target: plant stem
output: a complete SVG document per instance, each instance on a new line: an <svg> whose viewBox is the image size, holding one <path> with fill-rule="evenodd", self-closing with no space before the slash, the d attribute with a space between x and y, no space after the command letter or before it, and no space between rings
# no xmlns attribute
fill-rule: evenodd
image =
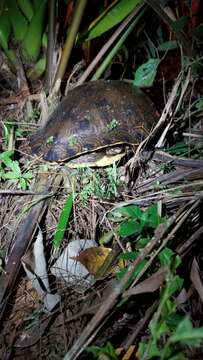
<svg viewBox="0 0 203 360"><path fill-rule="evenodd" d="M86 6L87 0L77 0L76 6L74 14L72 21L67 37L62 57L56 74L53 87L57 80L62 79L65 73L70 57L72 49L74 45L76 36L79 28L84 11Z"/></svg>

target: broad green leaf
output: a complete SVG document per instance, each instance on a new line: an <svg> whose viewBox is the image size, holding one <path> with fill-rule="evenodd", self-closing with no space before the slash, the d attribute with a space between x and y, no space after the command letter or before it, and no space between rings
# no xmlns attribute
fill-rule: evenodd
<svg viewBox="0 0 203 360"><path fill-rule="evenodd" d="M120 236L125 237L133 235L136 235L140 233L140 224L135 220L129 220L120 225L120 229L119 232Z"/></svg>
<svg viewBox="0 0 203 360"><path fill-rule="evenodd" d="M5 7L0 17L0 44L4 51L8 50L8 43L11 30L11 25L8 14L8 10L5 5Z"/></svg>
<svg viewBox="0 0 203 360"><path fill-rule="evenodd" d="M159 67L160 60L151 58L145 63L140 66L136 71L134 76L134 80L133 84L136 86L141 87L148 87L152 86L156 76L158 65Z"/></svg>
<svg viewBox="0 0 203 360"><path fill-rule="evenodd" d="M34 13L33 8L33 6L31 0L17 0L18 5L20 9L27 19L28 20L30 21L32 18Z"/></svg>
<svg viewBox="0 0 203 360"><path fill-rule="evenodd" d="M20 177L21 175L21 170L19 166L19 163L16 161L12 161L11 165L10 166L10 167L14 173L15 173L16 177Z"/></svg>
<svg viewBox="0 0 203 360"><path fill-rule="evenodd" d="M192 33L198 40L203 41L203 23L200 24L200 25L193 29L192 28Z"/></svg>
<svg viewBox="0 0 203 360"><path fill-rule="evenodd" d="M143 228L145 227L149 228L156 229L159 224L161 223L161 219L157 211L157 207L156 205L148 208L143 212L141 218L142 224L141 224Z"/></svg>
<svg viewBox="0 0 203 360"><path fill-rule="evenodd" d="M63 209L60 216L56 231L54 236L53 243L54 248L59 248L62 240L64 236L65 231L67 227L72 209L73 203L73 194L71 193L68 197L66 201Z"/></svg>
<svg viewBox="0 0 203 360"><path fill-rule="evenodd" d="M201 346L203 339L203 327L197 328L193 328L190 320L187 316L178 326L176 330L170 339L170 342L181 342L189 346L192 346L197 347Z"/></svg>
<svg viewBox="0 0 203 360"><path fill-rule="evenodd" d="M182 31L185 26L188 22L189 18L187 16L183 16L179 18L175 21L173 21L173 29L176 31Z"/></svg>
<svg viewBox="0 0 203 360"><path fill-rule="evenodd" d="M170 50L177 49L178 45L178 42L175 40L171 41L173 40L169 41L167 41L163 43L160 46L159 44L158 50L161 51L166 51Z"/></svg>
<svg viewBox="0 0 203 360"><path fill-rule="evenodd" d="M140 208L138 206L134 205L129 205L127 206L126 206L122 208L120 208L120 213L124 215L128 215L126 216L134 218L138 217L136 218L141 218L142 214L142 212Z"/></svg>
<svg viewBox="0 0 203 360"><path fill-rule="evenodd" d="M103 14L103 16L101 15L100 19L93 28L88 31L87 40L92 39L99 36L104 33L123 20L134 8L140 4L140 0L121 0L116 2L114 6L111 6L108 12Z"/></svg>
<svg viewBox="0 0 203 360"><path fill-rule="evenodd" d="M39 7L36 10L32 18L27 31L23 40L22 45L23 54L28 61L29 59L36 60L40 52L41 47L42 43L42 37L44 25L45 15L46 5L47 1L45 0L41 0Z"/></svg>
<svg viewBox="0 0 203 360"><path fill-rule="evenodd" d="M32 179L33 178L33 174L29 171L27 172L22 174L23 178L27 180Z"/></svg>
<svg viewBox="0 0 203 360"><path fill-rule="evenodd" d="M14 180L18 179L19 178L17 174L16 176L16 173L12 171L9 171L5 173L4 176L5 179Z"/></svg>
<svg viewBox="0 0 203 360"><path fill-rule="evenodd" d="M135 260L139 254L139 252L133 251L129 252L123 253L119 256L119 259L126 260Z"/></svg>
<svg viewBox="0 0 203 360"><path fill-rule="evenodd" d="M14 152L10 150L6 151L4 151L4 152L0 154L0 159L7 167L11 167L11 165L13 161L11 158L12 155L13 157Z"/></svg>
<svg viewBox="0 0 203 360"><path fill-rule="evenodd" d="M166 322L170 330L174 331L180 323L184 319L183 315L180 315L176 313L172 314L171 314L166 318Z"/></svg>
<svg viewBox="0 0 203 360"><path fill-rule="evenodd" d="M14 34L14 40L18 42L21 42L24 38L28 28L28 24L26 19L22 13L21 12L17 5L16 0L8 0L7 2L8 8L9 18L12 25L13 30Z"/></svg>
<svg viewBox="0 0 203 360"><path fill-rule="evenodd" d="M113 211L109 214L114 215L112 216L119 219L121 218L125 219L126 218L141 218L142 214L142 212L140 208L138 206L134 205L127 205L129 206L124 206Z"/></svg>

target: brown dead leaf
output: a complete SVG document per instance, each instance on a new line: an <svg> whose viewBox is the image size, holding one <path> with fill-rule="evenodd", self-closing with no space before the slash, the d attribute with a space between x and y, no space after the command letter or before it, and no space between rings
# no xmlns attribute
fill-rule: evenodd
<svg viewBox="0 0 203 360"><path fill-rule="evenodd" d="M143 293L153 292L160 288L160 287L163 283L167 274L167 268L162 268L159 270L147 279L143 281L134 287L129 289L124 292L123 297L132 296L130 295L135 295Z"/></svg>
<svg viewBox="0 0 203 360"><path fill-rule="evenodd" d="M190 278L193 284L193 285L198 293L202 302L203 302L203 286L202 279L201 279L199 266L196 259L194 258L192 263L190 275Z"/></svg>

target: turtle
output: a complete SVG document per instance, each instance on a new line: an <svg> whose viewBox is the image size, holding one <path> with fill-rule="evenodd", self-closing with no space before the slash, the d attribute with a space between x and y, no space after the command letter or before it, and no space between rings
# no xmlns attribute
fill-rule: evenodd
<svg viewBox="0 0 203 360"><path fill-rule="evenodd" d="M47 161L62 162L66 161L68 166L72 168L80 167L103 166L109 165L116 161L120 160L130 148L137 145L146 137L156 121L156 110L152 102L145 93L128 82L120 80L98 80L85 83L76 87L69 91L67 95L49 117L44 127L43 127L29 137L29 145L33 154L40 156Z"/></svg>

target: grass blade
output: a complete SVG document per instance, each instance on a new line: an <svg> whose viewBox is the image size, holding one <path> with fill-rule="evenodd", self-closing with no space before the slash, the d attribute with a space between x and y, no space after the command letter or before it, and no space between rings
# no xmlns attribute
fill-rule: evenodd
<svg viewBox="0 0 203 360"><path fill-rule="evenodd" d="M68 197L66 201L63 209L60 216L56 231L54 237L53 242L53 246L55 249L60 247L60 245L64 236L65 231L67 227L72 209L73 203L73 194L71 193Z"/></svg>

